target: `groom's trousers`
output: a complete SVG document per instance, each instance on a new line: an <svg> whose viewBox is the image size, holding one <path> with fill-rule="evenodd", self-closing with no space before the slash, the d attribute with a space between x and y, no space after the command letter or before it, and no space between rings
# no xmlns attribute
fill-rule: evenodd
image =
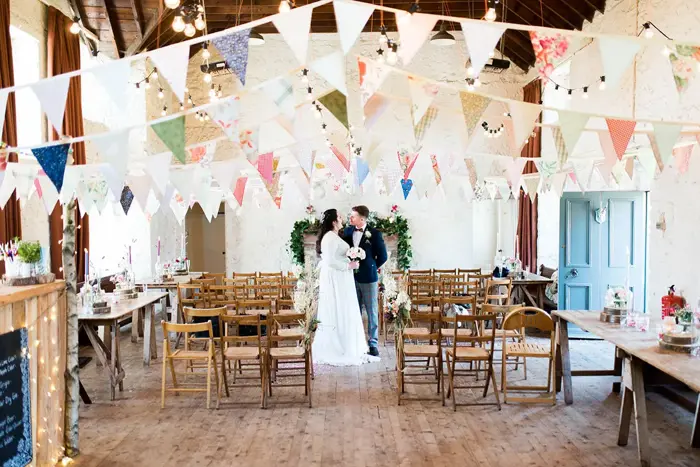
<svg viewBox="0 0 700 467"><path fill-rule="evenodd" d="M378 343L378 282L368 283L360 283L356 282L355 284L361 313L362 313L363 306L368 316L368 345L371 347L377 347Z"/></svg>

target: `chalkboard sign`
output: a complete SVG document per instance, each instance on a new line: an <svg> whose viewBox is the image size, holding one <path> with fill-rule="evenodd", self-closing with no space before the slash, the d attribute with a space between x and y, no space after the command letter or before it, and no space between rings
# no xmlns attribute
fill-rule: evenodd
<svg viewBox="0 0 700 467"><path fill-rule="evenodd" d="M31 419L31 404L29 380L28 339L26 327L12 332L0 335L0 465L7 467L23 467L31 463L33 449Z"/></svg>

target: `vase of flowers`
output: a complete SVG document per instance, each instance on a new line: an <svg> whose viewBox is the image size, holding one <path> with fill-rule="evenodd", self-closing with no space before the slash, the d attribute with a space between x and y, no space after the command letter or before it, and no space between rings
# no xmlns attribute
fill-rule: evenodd
<svg viewBox="0 0 700 467"><path fill-rule="evenodd" d="M682 328L682 332L689 332L693 324L694 315L691 307L687 305L682 308L677 309L674 315L677 322Z"/></svg>
<svg viewBox="0 0 700 467"><path fill-rule="evenodd" d="M606 292L605 299L605 307L618 310L627 310L631 302L632 293L625 287L615 286L617 287L609 287Z"/></svg>
<svg viewBox="0 0 700 467"><path fill-rule="evenodd" d="M41 246L39 242L20 241L17 248L17 256L20 261L20 276L25 277L34 277L37 273L38 266L41 260Z"/></svg>

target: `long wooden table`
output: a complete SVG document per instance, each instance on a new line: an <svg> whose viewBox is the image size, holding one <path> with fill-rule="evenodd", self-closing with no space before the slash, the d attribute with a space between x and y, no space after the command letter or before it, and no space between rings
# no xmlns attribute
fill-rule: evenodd
<svg viewBox="0 0 700 467"><path fill-rule="evenodd" d="M122 392L125 373L120 363L119 336L119 322L144 310L144 338L143 343L144 365L150 365L151 359L157 358L157 348L155 338L154 304L166 297L168 293L152 291L154 292L139 293L138 298L130 300L123 300L118 303L111 303L111 297L108 293L108 302L111 306L111 312L104 314L93 314L81 309L79 313L79 325L85 332L95 350L98 359L109 371L111 400L115 399L117 385ZM94 327L105 326L105 334L110 336L110 342L109 346L102 340ZM137 320L132 321L132 327L137 328Z"/></svg>
<svg viewBox="0 0 700 467"><path fill-rule="evenodd" d="M621 374L624 388L622 400L618 433L618 445L623 446L627 445L629 434L629 426L634 412L640 461L642 466L649 466L651 457L649 441L645 395L645 374L649 377L655 373L663 375L669 380L681 382L694 391L700 392L700 358L659 348L655 325L661 321L652 321L647 332L642 332L615 324L600 322L598 311L562 311L553 311L553 317L557 324L558 332L558 347L557 380L562 376L566 404L573 404L572 376L582 376L607 374L612 375ZM616 349L616 364L613 370L577 372L571 370L568 332L568 323L573 324L615 345ZM700 397L698 397L691 439L691 447L700 448Z"/></svg>
<svg viewBox="0 0 700 467"><path fill-rule="evenodd" d="M511 281L513 287L512 294L520 303L520 297L522 297L527 305L536 307L542 309L544 308L545 288L552 282L552 278L548 278L536 274L526 273L523 279L515 278Z"/></svg>

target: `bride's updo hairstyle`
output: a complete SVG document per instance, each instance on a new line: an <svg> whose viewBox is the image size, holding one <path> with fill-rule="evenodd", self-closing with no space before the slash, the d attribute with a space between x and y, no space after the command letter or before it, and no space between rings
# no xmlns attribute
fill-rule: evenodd
<svg viewBox="0 0 700 467"><path fill-rule="evenodd" d="M321 242L325 234L330 231L334 230L334 224L338 218L338 213L336 209L328 209L323 213L321 221L321 225L316 244L316 250L318 255L322 254L321 253Z"/></svg>

